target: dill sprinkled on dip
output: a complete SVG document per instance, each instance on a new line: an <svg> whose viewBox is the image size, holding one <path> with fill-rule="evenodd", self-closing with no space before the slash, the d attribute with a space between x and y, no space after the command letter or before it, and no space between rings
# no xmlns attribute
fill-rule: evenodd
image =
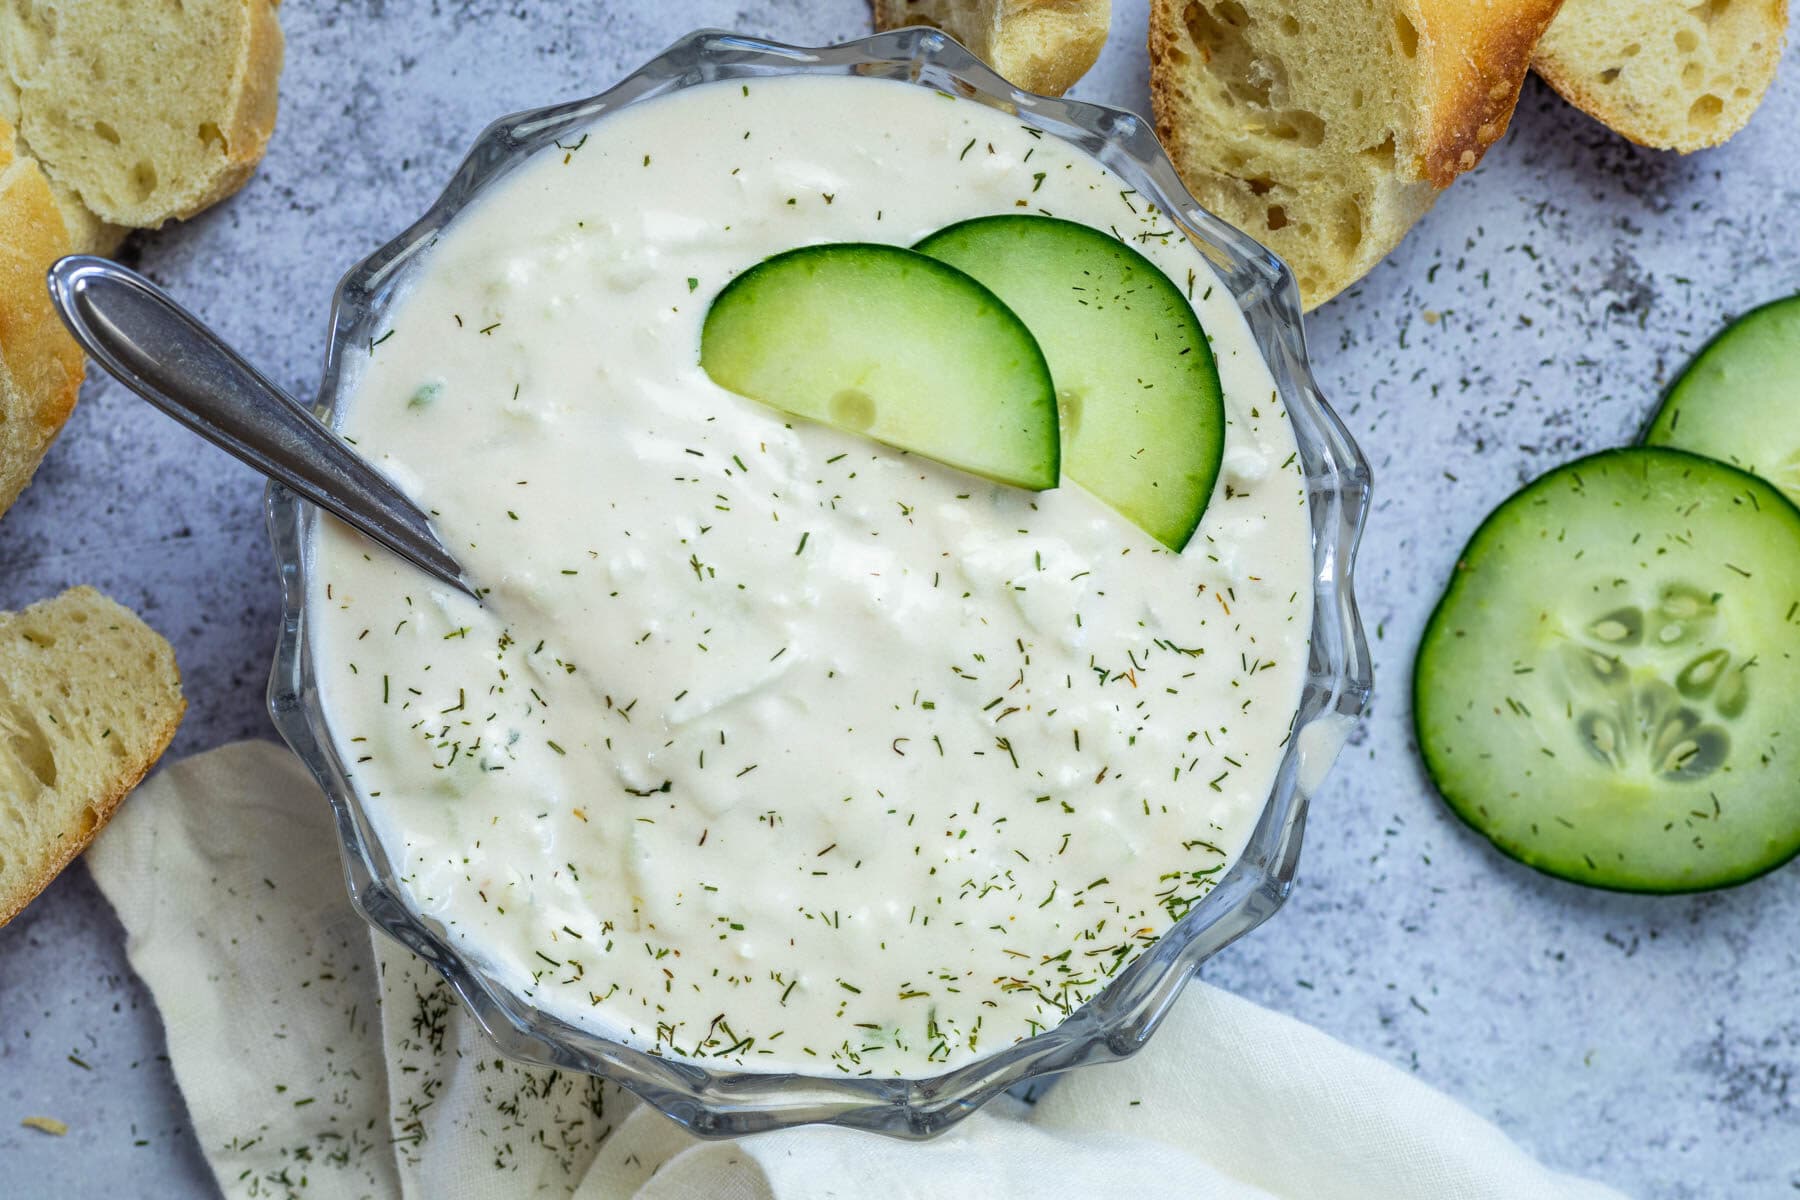
<svg viewBox="0 0 1800 1200"><path fill-rule="evenodd" d="M1161 211L1093 160L988 108L873 79L799 78L699 87L613 115L526 165L444 231L364 362L341 428L428 509L489 602L448 594L326 521L314 550L313 646L331 730L412 905L443 924L460 949L546 1011L658 1052L759 1070L892 1076L932 1075L1060 1023L1204 898L1240 851L1269 793L1300 693L1311 617L1309 522L1292 431L1233 299ZM1223 471L1197 534L1177 556L1073 484L1038 493L991 483L852 435L784 416L714 385L697 364L701 322L717 289L770 254L825 240L902 243L968 217L1024 210L1110 230L1156 263L1195 305L1218 364L1228 422Z"/></svg>

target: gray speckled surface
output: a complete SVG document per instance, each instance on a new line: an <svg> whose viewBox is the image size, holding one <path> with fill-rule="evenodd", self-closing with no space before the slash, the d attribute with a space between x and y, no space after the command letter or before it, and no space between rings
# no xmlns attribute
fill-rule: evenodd
<svg viewBox="0 0 1800 1200"><path fill-rule="evenodd" d="M1726 147L1687 159L1631 148L1530 83L1509 136L1365 282L1309 322L1319 377L1374 463L1378 492L1358 587L1375 642L1378 686L1372 713L1316 803L1297 889L1284 914L1208 966L1209 978L1410 1069L1494 1119L1545 1159L1650 1198L1797 1195L1800 1183L1800 866L1730 892L1671 900L1604 895L1559 884L1502 859L1452 818L1423 783L1410 743L1405 683L1416 633L1459 546L1479 517L1520 482L1557 461L1630 438L1663 382L1727 315L1800 287L1800 52L1789 51L1786 73L1751 127ZM195 222L139 240L127 253L300 394L315 384L329 292L341 270L420 212L481 125L500 112L596 91L689 27L712 24L809 42L865 32L863 0L538 4L511 0L290 0L281 123L265 167L241 195ZM94 582L140 610L177 644L191 705L176 754L267 731L261 702L277 597L253 477L98 377L36 482L0 528L0 608L17 607L76 582ZM120 927L78 866L0 935L0 1192L10 1196L211 1194L212 1185L165 1062L154 1007L124 961ZM1115 0L1114 43L1077 94L1146 109L1142 0ZM71 1123L61 1140L18 1127L35 1112Z"/></svg>

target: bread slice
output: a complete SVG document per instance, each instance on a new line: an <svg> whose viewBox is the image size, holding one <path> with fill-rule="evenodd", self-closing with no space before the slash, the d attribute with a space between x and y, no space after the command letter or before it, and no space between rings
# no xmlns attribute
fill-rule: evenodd
<svg viewBox="0 0 1800 1200"><path fill-rule="evenodd" d="M13 0L0 6L0 72L13 92L21 135L52 179L73 193L100 222L153 229L170 219L189 217L241 187L261 159L274 126L283 46L274 0L86 0L78 4L45 0Z"/></svg>
<svg viewBox="0 0 1800 1200"><path fill-rule="evenodd" d="M1507 128L1534 47L1561 0L1370 0L1354 5L1328 0L1152 0L1150 35L1152 97L1159 135L1199 203L1278 252L1295 271L1306 308L1317 307L1362 276L1386 255L1456 176L1471 169Z"/></svg>
<svg viewBox="0 0 1800 1200"><path fill-rule="evenodd" d="M168 643L128 610L89 587L78 587L15 614L0 613L0 925L4 925L84 848L169 745L185 710L174 653Z"/></svg>
<svg viewBox="0 0 1800 1200"><path fill-rule="evenodd" d="M921 24L942 28L1019 89L1043 95L1060 96L1092 66L1106 41L1111 12L1111 0L872 0L876 27L882 30Z"/></svg>
<svg viewBox="0 0 1800 1200"><path fill-rule="evenodd" d="M69 237L69 253L109 255L115 251L128 233L127 229L104 222L87 209L73 190L50 179L49 184L52 196ZM13 156L36 158L18 131L18 93L0 73L0 121L13 129Z"/></svg>
<svg viewBox="0 0 1800 1200"><path fill-rule="evenodd" d="M110 256L116 251L130 232L128 228L106 222L90 211L73 189L50 180L50 189L68 235L70 253Z"/></svg>
<svg viewBox="0 0 1800 1200"><path fill-rule="evenodd" d="M1537 49L1533 67L1562 97L1632 141L1645 146L1689 152L1723 142L1744 126L1765 95L1781 58L1788 17L1786 0L1568 0Z"/></svg>
<svg viewBox="0 0 1800 1200"><path fill-rule="evenodd" d="M0 514L10 506L30 480L49 445L73 410L83 373L83 357L51 308L45 280L48 265L70 250L69 239L48 182L35 161L16 153L11 129L0 120Z"/></svg>

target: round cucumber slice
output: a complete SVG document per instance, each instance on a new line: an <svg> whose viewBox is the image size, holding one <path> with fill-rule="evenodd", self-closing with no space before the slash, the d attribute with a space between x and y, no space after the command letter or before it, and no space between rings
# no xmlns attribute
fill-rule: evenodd
<svg viewBox="0 0 1800 1200"><path fill-rule="evenodd" d="M1060 404L1064 473L1166 546L1178 552L1189 542L1212 495L1224 447L1225 421L1221 387L1212 352L1189 300L1152 261L1111 235L1079 223L1042 216L1004 215L974 219L949 226L918 242L915 249L946 262L983 282L1022 318L1045 350Z"/></svg>
<svg viewBox="0 0 1800 1200"><path fill-rule="evenodd" d="M1672 386L1644 435L1645 444L1676 447L1727 462L1765 478L1800 504L1800 299L1798 295L1764 305L1736 319L1696 356Z"/></svg>
<svg viewBox="0 0 1800 1200"><path fill-rule="evenodd" d="M1041 491L1058 485L1060 466L1058 419L1051 379L1038 343L1016 315L979 282L940 261L906 249L880 244L846 243L808 247L772 256L737 277L715 297L703 326L700 364L717 384L784 411L826 423L1003 483Z"/></svg>
<svg viewBox="0 0 1800 1200"><path fill-rule="evenodd" d="M1471 538L1427 627L1414 667L1414 712L1418 741L1429 774L1450 807L1503 851L1533 867L1574 882L1628 891L1692 891L1743 882L1800 854L1800 512L1765 480L1676 449L1636 448L1595 454L1542 475L1495 510Z"/></svg>

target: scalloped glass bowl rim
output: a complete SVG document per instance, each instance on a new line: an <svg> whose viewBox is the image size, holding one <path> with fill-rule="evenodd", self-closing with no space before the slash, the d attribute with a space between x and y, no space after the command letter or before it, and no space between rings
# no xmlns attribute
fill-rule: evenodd
<svg viewBox="0 0 1800 1200"><path fill-rule="evenodd" d="M318 513L278 485L270 485L265 506L283 585L283 621L269 691L269 709L277 729L313 773L328 797L342 843L349 896L367 920L430 962L502 1051L518 1059L604 1076L641 1096L695 1133L720 1137L809 1123L829 1123L909 1137L927 1137L955 1124L997 1093L1033 1077L1124 1057L1143 1045L1199 962L1274 913L1290 888L1306 805L1373 684L1367 650L1351 590L1351 567L1368 504L1367 464L1314 385L1306 357L1296 287L1286 267L1266 249L1196 206L1141 118L1122 110L1019 93L941 32L912 28L828 47L794 47L718 31L697 31L597 97L503 117L484 131L436 203L411 228L348 271L335 294L326 366L316 410L326 417L355 379L347 355L364 347L407 278L409 265L468 202L534 152L613 110L708 80L802 73L868 75L897 79L996 107L1087 150L1178 221L1235 295L1272 370L1302 452L1313 526L1316 608L1305 690L1284 763L1244 854L1209 895L1094 999L1056 1027L942 1075L918 1079L784 1075L728 1070L653 1055L546 1015L510 992L452 946L439 925L412 913L331 744L308 649L305 550Z"/></svg>

